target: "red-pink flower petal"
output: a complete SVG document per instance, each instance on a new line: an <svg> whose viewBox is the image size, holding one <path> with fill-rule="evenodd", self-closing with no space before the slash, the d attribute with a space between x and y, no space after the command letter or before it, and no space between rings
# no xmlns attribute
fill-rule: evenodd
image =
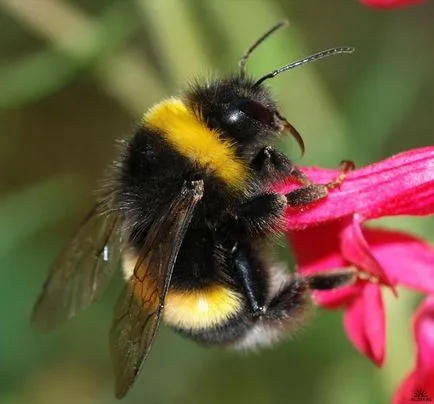
<svg viewBox="0 0 434 404"><path fill-rule="evenodd" d="M287 233L292 248L297 261L297 267L299 271L306 274L329 270L343 267L349 265L342 256L340 249L340 235L343 223L339 222L331 222L315 226L299 231L292 231Z"/></svg>
<svg viewBox="0 0 434 404"><path fill-rule="evenodd" d="M339 188L331 191L328 197L312 206L301 209L288 209L286 217L286 226L287 230L301 229L318 223L340 219L358 213L367 219L395 215L425 215L434 213L434 147L426 147L404 152L377 163L350 172ZM306 168L302 170L316 183L326 183L332 181L338 174L337 170L326 170L318 168ZM297 187L292 180L275 188L282 193L286 193Z"/></svg>
<svg viewBox="0 0 434 404"><path fill-rule="evenodd" d="M366 282L361 295L352 302L345 312L344 319L344 324L349 338L356 347L359 350L371 359L375 363L379 366L383 364L385 348L385 316L380 286Z"/></svg>
<svg viewBox="0 0 434 404"><path fill-rule="evenodd" d="M429 245L419 238L399 232L380 229L363 228L363 233L369 245L371 251L393 285L397 284L412 288L425 293L434 294L434 247Z"/></svg>
<svg viewBox="0 0 434 404"><path fill-rule="evenodd" d="M434 386L434 374L421 375L415 369L407 376L398 388L398 389L395 393L392 403L395 404L413 404L419 402L423 403L433 401L434 399L434 392L432 387Z"/></svg>
<svg viewBox="0 0 434 404"><path fill-rule="evenodd" d="M360 0L364 5L376 8L385 9L400 7L412 5L419 4L424 2L424 0Z"/></svg>
<svg viewBox="0 0 434 404"><path fill-rule="evenodd" d="M290 243L297 261L297 269L300 273L309 274L327 271L342 268L348 266L348 262L343 257L340 250L340 234L343 224L340 222L329 222L300 231L294 231L287 234ZM314 292L313 297L317 304L323 307L331 309L340 307L349 304L354 298L360 294L360 289L359 285L350 285L352 286L343 287L328 291L322 291Z"/></svg>
<svg viewBox="0 0 434 404"><path fill-rule="evenodd" d="M345 226L344 222L329 222L303 230L289 232L287 235L298 264L298 270L305 274L327 271L353 265L363 269L380 278L388 279L389 284L405 286L426 293L434 293L434 248L419 238L401 232L374 228L363 228L363 234L353 228L359 224L346 225L346 229L342 230ZM356 238L353 233L358 233L357 239L364 236L357 248L362 249L362 255L367 252L370 256L359 259L357 249L350 245L350 240ZM334 306L334 303L326 303L328 292L321 292L321 305ZM343 237L341 244L339 234L346 231L347 237ZM336 295L340 295L340 288ZM348 293L345 289L344 294Z"/></svg>
<svg viewBox="0 0 434 404"><path fill-rule="evenodd" d="M415 369L409 374L400 386L395 394L393 404L407 404L415 402L415 395L421 393L432 400L434 400L434 296L429 296L416 312L414 326L415 337L418 349Z"/></svg>
<svg viewBox="0 0 434 404"><path fill-rule="evenodd" d="M355 299L359 298L363 291L366 282L362 281L357 281L355 284L326 291L317 291L313 292L313 299L315 303L324 308L329 309L347 308Z"/></svg>
<svg viewBox="0 0 434 404"><path fill-rule="evenodd" d="M417 364L418 370L426 372L434 371L434 296L429 296L416 312L415 319L414 329L416 341L418 347Z"/></svg>
<svg viewBox="0 0 434 404"><path fill-rule="evenodd" d="M363 219L360 215L355 214L351 223L345 228L343 230L341 234L341 249L343 257L349 262L353 263L358 268L376 277L383 283L391 286L391 283L387 275L380 264L372 253L368 244L363 234L361 226Z"/></svg>

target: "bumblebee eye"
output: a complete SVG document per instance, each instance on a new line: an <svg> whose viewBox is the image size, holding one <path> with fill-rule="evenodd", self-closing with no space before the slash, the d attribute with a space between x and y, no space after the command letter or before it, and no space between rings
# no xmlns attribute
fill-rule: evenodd
<svg viewBox="0 0 434 404"><path fill-rule="evenodd" d="M246 100L240 102L238 106L241 111L245 114L257 121L265 125L271 126L273 124L275 115L273 111L265 107L259 103L254 101Z"/></svg>

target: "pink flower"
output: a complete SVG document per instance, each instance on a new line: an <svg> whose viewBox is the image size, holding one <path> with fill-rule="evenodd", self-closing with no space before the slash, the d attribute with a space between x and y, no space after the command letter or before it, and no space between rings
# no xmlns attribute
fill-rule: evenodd
<svg viewBox="0 0 434 404"><path fill-rule="evenodd" d="M426 293L434 294L434 248L417 238L400 232L366 227L365 223L369 220L386 216L401 215L426 215L434 213L434 146L404 152L378 163L350 172L339 188L331 191L327 198L302 210L288 209L286 220L287 235L293 247L297 260L299 272L308 273L326 271L344 267L356 267L361 275L356 284L331 291L316 292L314 297L321 306L328 308L345 308L344 325L348 335L355 347L380 366L383 362L385 351L385 316L382 297L384 287L388 287L394 294L396 286L404 286ZM327 183L338 175L338 171L307 167L304 171L315 183ZM298 186L289 181L278 188L279 192L286 193Z"/></svg>
<svg viewBox="0 0 434 404"><path fill-rule="evenodd" d="M409 404L419 400L421 402L434 400L434 296L431 296L420 306L416 313L414 320L414 333L418 348L416 363L414 369L406 378L397 391L392 404ZM420 398L420 400L415 399Z"/></svg>
<svg viewBox="0 0 434 404"><path fill-rule="evenodd" d="M367 6L384 9L400 7L412 5L421 3L425 0L361 0L361 3Z"/></svg>
<svg viewBox="0 0 434 404"><path fill-rule="evenodd" d="M406 151L380 162L350 172L339 189L333 190L328 197L316 205L307 209L290 211L286 217L287 230L298 230L321 223L339 220L344 220L357 214L367 220L386 216L401 215L426 215L434 213L434 146ZM316 183L325 183L335 179L338 174L338 170L332 170L310 167L302 170ZM287 192L298 187L296 183L289 181L278 188L279 192Z"/></svg>

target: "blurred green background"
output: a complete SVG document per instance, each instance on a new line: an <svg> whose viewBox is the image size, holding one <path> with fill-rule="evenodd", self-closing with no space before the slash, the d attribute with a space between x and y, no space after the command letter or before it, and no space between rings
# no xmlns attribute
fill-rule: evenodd
<svg viewBox="0 0 434 404"><path fill-rule="evenodd" d="M29 330L28 317L51 262L92 205L94 185L114 155L113 141L130 134L142 113L154 103L181 90L191 79L212 74L227 74L234 71L245 48L265 30L282 18L289 18L292 26L273 37L249 60L248 71L258 76L283 64L331 46L354 45L358 51L351 56L336 57L289 72L268 83L287 117L304 136L308 151L301 163L336 167L341 158L350 158L361 166L409 148L433 144L434 56L432 50L434 3L384 13L363 7L355 0L328 1L244 0L132 0L52 1L46 0L0 0L0 319L0 404L116 403L112 390L113 379L107 341L112 308L121 284L120 275L97 305L51 334L40 335ZM319 311L310 325L274 349L247 356L200 347L163 328L150 357L125 403L301 403L342 404L386 403L414 359L409 319L419 297L403 292L398 300L392 299L386 291L388 314L388 348L386 366L380 371L353 349L343 332L340 313ZM382 224L418 233L434 243L433 219L396 218L384 220ZM280 146L300 162L297 148L290 140Z"/></svg>

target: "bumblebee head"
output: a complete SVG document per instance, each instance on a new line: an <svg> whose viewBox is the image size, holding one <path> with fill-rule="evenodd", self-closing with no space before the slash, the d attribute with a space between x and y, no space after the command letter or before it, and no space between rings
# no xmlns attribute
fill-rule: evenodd
<svg viewBox="0 0 434 404"><path fill-rule="evenodd" d="M188 95L188 99L193 110L197 113L210 129L215 130L224 137L235 141L236 144L245 145L262 140L266 142L270 137L276 136L285 129L286 121L279 113L275 102L265 87L261 85L255 85L255 81L240 75L237 75L226 79L216 80L205 85L196 86Z"/></svg>
<svg viewBox="0 0 434 404"><path fill-rule="evenodd" d="M238 146L247 146L253 144L265 144L270 138L286 132L294 136L303 152L304 148L302 137L278 110L277 105L264 85L263 82L276 76L281 73L304 64L324 58L332 55L353 52L355 48L347 47L337 47L320 52L278 68L256 80L247 77L245 69L247 61L254 50L267 38L277 30L287 25L285 20L275 25L254 42L244 54L239 63L239 73L226 79L216 80L205 85L194 86L187 97L191 107L200 117L210 129L215 130L224 137L234 141Z"/></svg>

